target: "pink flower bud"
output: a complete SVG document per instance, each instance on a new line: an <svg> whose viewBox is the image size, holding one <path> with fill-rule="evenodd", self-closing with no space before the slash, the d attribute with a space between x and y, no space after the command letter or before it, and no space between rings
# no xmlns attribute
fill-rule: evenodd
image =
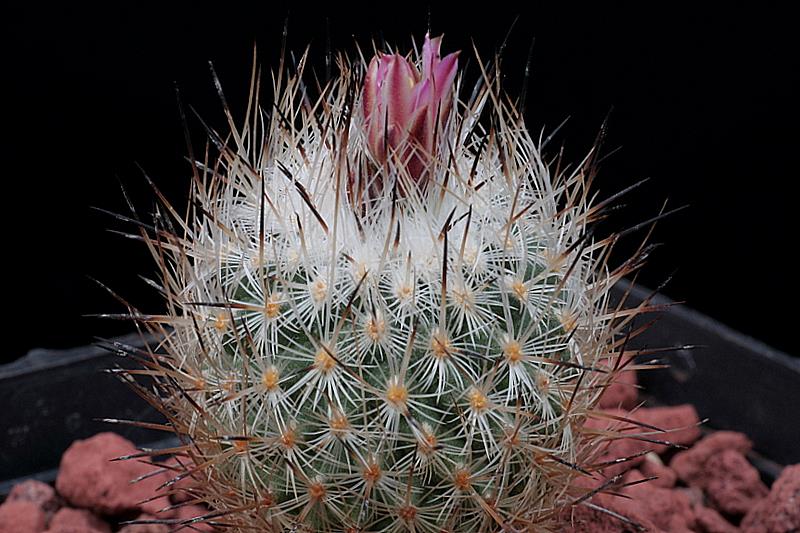
<svg viewBox="0 0 800 533"><path fill-rule="evenodd" d="M425 176L430 162L435 156L435 140L437 133L444 126L452 106L452 87L457 70L459 52L452 53L442 59L440 55L441 36L433 39L426 35L422 53L422 73L404 57L397 54L384 54L376 56L370 62L365 78L362 99L368 150L380 165L388 161L403 166L411 178L418 184Z"/></svg>

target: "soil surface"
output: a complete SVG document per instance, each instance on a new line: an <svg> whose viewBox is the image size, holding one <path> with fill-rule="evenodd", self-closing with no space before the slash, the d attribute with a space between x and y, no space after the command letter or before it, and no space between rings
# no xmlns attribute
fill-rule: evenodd
<svg viewBox="0 0 800 533"><path fill-rule="evenodd" d="M73 443L63 455L54 487L36 480L28 480L16 485L0 508L0 533L104 533L121 532L126 533L211 532L216 530L208 524L193 520L209 513L208 509L192 502L191 484L184 480L179 483L179 491L164 497L164 485L176 477L169 463L153 464L147 458L123 460L114 459L139 453L133 443L114 433L107 432Z"/></svg>
<svg viewBox="0 0 800 533"><path fill-rule="evenodd" d="M607 416L589 422L598 430L612 429L635 436L609 440L597 464L606 466L579 481L587 490L603 490L562 513L558 531L588 533L629 531L719 533L800 533L800 464L787 467L769 489L746 457L753 445L745 434L726 431L711 432L703 438L697 413L691 405L637 409L636 378L631 372L604 393L600 406ZM139 453L131 442L113 433L102 433L75 443L64 453L54 487L32 479L16 485L0 509L0 533L166 533L172 531L216 531L210 524L194 521L209 511L194 502L190 477L180 481L167 497L163 488L176 476L169 462L156 465L145 458L122 460L114 459Z"/></svg>
<svg viewBox="0 0 800 533"><path fill-rule="evenodd" d="M637 435L637 437L611 440L598 463L609 464L593 477L582 480L588 488L605 487L604 491L565 512L562 517L563 531L588 533L641 531L660 532L733 533L800 533L800 465L786 467L770 489L765 485L756 469L746 457L753 444L745 434L721 430L702 436L698 415L691 405L637 409L636 381L633 372L629 375L608 389L601 399L600 407L608 416L608 420L590 421L599 429L612 429ZM664 441L687 448L678 451ZM648 426L664 431L648 431ZM619 422L621 417L632 422Z"/></svg>

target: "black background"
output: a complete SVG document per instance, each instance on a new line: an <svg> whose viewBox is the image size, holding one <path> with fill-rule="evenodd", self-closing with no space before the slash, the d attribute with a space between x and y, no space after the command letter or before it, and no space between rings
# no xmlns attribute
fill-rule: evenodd
<svg viewBox="0 0 800 533"><path fill-rule="evenodd" d="M472 42L484 59L496 50L517 15L504 58L507 91L519 95L531 38L535 37L527 114L529 128L549 132L569 116L550 151L564 144L568 160L577 161L588 151L605 116L610 115L605 153L621 148L604 162L596 187L602 198L647 176L652 181L630 196L607 229L621 229L656 214L667 198L671 207L688 204L690 208L658 224L653 241L663 243L639 279L654 288L675 272L664 293L794 355L797 290L796 245L797 119L791 118L798 92L797 33L789 13L770 7L747 8L622 4L595 6L557 3L504 6L495 1L474 7L380 2L363 5L258 2L256 6L224 2L206 7L184 3L143 6L129 2L114 7L14 3L3 15L3 98L2 235L4 340L0 360L10 360L33 347L70 347L131 330L131 325L84 317L93 313L122 311L121 307L89 278L99 279L148 312L159 308L158 297L136 277L154 272L143 247L106 231L125 228L90 206L122 212L121 181L143 213L154 205L137 165L141 165L170 198L180 205L190 176L173 86L180 86L184 100L220 130L225 126L206 62L213 60L234 113L243 113L254 43L264 68L276 68L284 19L289 14L288 47L298 53L310 42L315 65L322 65L327 26L333 47L353 52L356 41L366 48L374 37L405 48L425 34L430 6L433 34L446 33L442 52L463 49L463 59L472 56ZM197 144L203 139L195 119L190 123Z"/></svg>

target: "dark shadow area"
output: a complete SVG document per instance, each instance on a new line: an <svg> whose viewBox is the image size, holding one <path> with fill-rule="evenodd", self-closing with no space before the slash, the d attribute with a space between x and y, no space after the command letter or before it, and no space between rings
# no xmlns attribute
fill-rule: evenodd
<svg viewBox="0 0 800 533"><path fill-rule="evenodd" d="M631 195L603 230L620 230L656 215L667 198L669 208L689 204L690 208L659 224L652 241L662 243L638 281L655 288L675 272L664 292L740 331L797 356L791 332L798 292L791 246L797 241L794 194L796 121L789 118L797 95L797 39L788 13L759 5L760 10L634 6L582 7L531 2L509 36L503 61L507 91L519 96L531 41L535 37L527 97L528 127L548 133L570 117L547 150L554 156L563 144L567 161L578 162L591 146L604 119L609 116L604 152L608 154L595 185L601 199L647 176L652 180ZM124 211L121 181L142 215L153 209L153 197L140 173L139 165L178 206L183 202L190 177L174 85L180 86L184 101L220 130L226 128L206 62L213 60L234 114L244 112L254 44L265 72L277 66L286 5L217 3L212 8L176 3L144 8L130 3L103 7L16 4L7 8L2 25L6 97L4 109L3 208L5 275L4 311L9 334L0 361L12 360L34 347L63 348L90 343L95 336L113 336L131 331L133 325L84 317L91 314L125 309L89 278L96 278L146 311L159 309L158 295L137 278L154 272L144 247L107 231L129 229L90 207ZM369 55L371 38L409 48L412 33L420 41L427 27L428 7L368 6L290 7L288 46L297 56L310 42L313 65L322 75L327 27L333 48L355 53L354 38ZM464 57L492 57L520 9L449 8L437 4L430 11L433 34L445 33L444 51L462 49ZM630 253L644 234L636 233L618 249L618 260ZM195 144L203 145L203 133L196 119L189 119ZM467 76L478 76L473 58Z"/></svg>

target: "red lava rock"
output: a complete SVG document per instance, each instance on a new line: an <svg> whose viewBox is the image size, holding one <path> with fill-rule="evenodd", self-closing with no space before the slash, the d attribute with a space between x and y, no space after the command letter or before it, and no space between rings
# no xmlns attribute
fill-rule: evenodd
<svg viewBox="0 0 800 533"><path fill-rule="evenodd" d="M610 463L616 460L632 457L646 449L649 444L629 438L616 438L605 443L601 453L595 459L594 463ZM629 469L634 468L642 461L642 457L636 457L621 463L612 464L602 469L602 474L609 478L613 477ZM599 430L618 429L623 427L623 423L613 420L598 418L590 418L586 420L585 427ZM629 412L622 410L604 411L615 416L625 416Z"/></svg>
<svg viewBox="0 0 800 533"><path fill-rule="evenodd" d="M747 460L743 454L751 449L752 443L745 435L735 432L720 431L712 434L702 440L691 449L676 454L670 465L680 478L691 486L703 489L715 508L729 515L743 515L768 493L766 486L762 483L758 472Z"/></svg>
<svg viewBox="0 0 800 533"><path fill-rule="evenodd" d="M785 468L770 490L769 495L748 512L741 523L741 528L744 533L787 533L800 531L800 463Z"/></svg>
<svg viewBox="0 0 800 533"><path fill-rule="evenodd" d="M604 409L611 409L616 408L631 409L637 405L638 395L638 390L637 385L638 383L636 371L628 370L622 372L615 378L613 383L606 388L599 400L598 407Z"/></svg>
<svg viewBox="0 0 800 533"><path fill-rule="evenodd" d="M176 504L183 503L193 499L194 497L190 491L198 486L198 481L191 476L186 476L174 483L169 488L169 497L172 502ZM193 464L191 460L182 457L179 465L174 458L163 463L167 469L166 476L171 480L182 475L187 469L192 470Z"/></svg>
<svg viewBox="0 0 800 533"><path fill-rule="evenodd" d="M643 481L645 477L640 470L636 469L632 469L625 473L622 479L621 484L623 489L627 488L627 484L632 484L637 482L646 483L652 483L652 481Z"/></svg>
<svg viewBox="0 0 800 533"><path fill-rule="evenodd" d="M693 507L705 506L705 498L704 494L702 490L696 487L677 487L673 490L679 491L685 494L689 499Z"/></svg>
<svg viewBox="0 0 800 533"><path fill-rule="evenodd" d="M740 452L733 450L724 450L721 454L711 457L706 463L706 471L709 476L702 481L702 486L714 507L727 514L736 516L745 514L770 492L760 478L759 472L754 468Z"/></svg>
<svg viewBox="0 0 800 533"><path fill-rule="evenodd" d="M647 482L653 486L664 488L670 488L674 487L677 479L677 474L662 462L660 457L654 453L650 452L644 456L644 459L638 467L644 477L653 477L657 478Z"/></svg>
<svg viewBox="0 0 800 533"><path fill-rule="evenodd" d="M752 449L752 443L745 434L729 431L718 431L709 435L694 445L691 449L677 453L670 462L670 466L677 474L680 479L691 485L706 476L705 463L712 457L725 450L734 450L744 455Z"/></svg>
<svg viewBox="0 0 800 533"><path fill-rule="evenodd" d="M37 504L30 501L20 500L6 502L0 506L0 533L38 533L44 531L46 524L46 517L44 512Z"/></svg>
<svg viewBox="0 0 800 533"><path fill-rule="evenodd" d="M197 505L186 505L177 508L177 518L179 519L188 521L197 517L203 516L209 513L207 508ZM203 522L194 522L184 526L176 525L174 531L180 531L190 533L194 531L205 532L211 532L215 531L215 528L207 523Z"/></svg>
<svg viewBox="0 0 800 533"><path fill-rule="evenodd" d="M619 499L615 506L622 510L622 514L627 516L640 515L648 519L659 528L665 531L687 533L691 532L695 522L695 517L689 497L682 492L656 486L649 482L645 482L625 487L621 491L631 499ZM631 471L625 478L627 483L638 479L646 479L637 471Z"/></svg>
<svg viewBox="0 0 800 533"><path fill-rule="evenodd" d="M142 504L138 503L155 495L155 489L167 479L165 473L149 477L139 482L131 483L132 480L152 473L156 467L133 460L110 462L112 458L137 453L136 449L131 442L116 434L105 431L88 439L74 442L62 457L56 484L57 491L74 506L88 508L102 515L117 515L140 509L149 512L155 512L170 504L166 496Z"/></svg>
<svg viewBox="0 0 800 533"><path fill-rule="evenodd" d="M171 531L170 526L165 524L153 523L147 524L128 524L122 527L117 533L168 533ZM156 518L153 515L147 514L142 514L135 520L152 520Z"/></svg>
<svg viewBox="0 0 800 533"><path fill-rule="evenodd" d="M53 517L50 522L48 531L57 529L62 530L76 530L94 533L110 533L111 529L110 525L99 517L87 510L64 507L57 512Z"/></svg>
<svg viewBox="0 0 800 533"><path fill-rule="evenodd" d="M737 533L739 530L722 517L718 512L713 509L700 505L694 507L695 519L695 531L699 533Z"/></svg>
<svg viewBox="0 0 800 533"><path fill-rule="evenodd" d="M48 521L61 505L60 499L53 488L49 485L43 482L31 479L17 484L12 488L5 502L22 501L27 501L36 504L45 514Z"/></svg>
<svg viewBox="0 0 800 533"><path fill-rule="evenodd" d="M45 533L95 533L97 530L90 529L86 529L82 527L70 526L58 526L55 528L51 528L47 529Z"/></svg>
<svg viewBox="0 0 800 533"><path fill-rule="evenodd" d="M565 533L628 533L639 532L634 526L608 513L582 505L577 505L571 509L565 512L559 517L559 521L554 530ZM619 510L604 494L592 498L592 503L622 516L645 529L648 533L662 533L661 529L644 516L635 512Z"/></svg>
<svg viewBox="0 0 800 533"><path fill-rule="evenodd" d="M675 406L665 407L643 408L631 413L631 418L642 423L651 425L664 430L664 432L654 432L646 437L655 440L664 441L683 446L690 446L702 436L699 425L700 421L694 406L687 404ZM670 448L665 445L654 445L655 452L662 453ZM639 431L648 431L646 427Z"/></svg>
<svg viewBox="0 0 800 533"><path fill-rule="evenodd" d="M605 429L611 428L624 429L624 433L640 434L645 433L641 438L669 442L685 446L691 444L700 437L699 419L693 405L680 405L672 407L644 408L631 412L621 409L606 410L605 413L656 427L665 431L661 432L630 423L596 418L587 421L587 427ZM596 461L605 462L632 456L648 451L663 452L669 449L666 445L658 444L635 438L621 438L610 441L608 447ZM641 464L643 456L631 460L606 467L602 472L608 477L612 477Z"/></svg>
<svg viewBox="0 0 800 533"><path fill-rule="evenodd" d="M643 445L639 442L631 439L622 438L611 441L606 449L597 460L598 463L606 463L630 457L634 458L621 463L613 463L602 469L602 474L609 478L616 476L632 468L637 466L642 462L643 457L633 457L642 452Z"/></svg>

